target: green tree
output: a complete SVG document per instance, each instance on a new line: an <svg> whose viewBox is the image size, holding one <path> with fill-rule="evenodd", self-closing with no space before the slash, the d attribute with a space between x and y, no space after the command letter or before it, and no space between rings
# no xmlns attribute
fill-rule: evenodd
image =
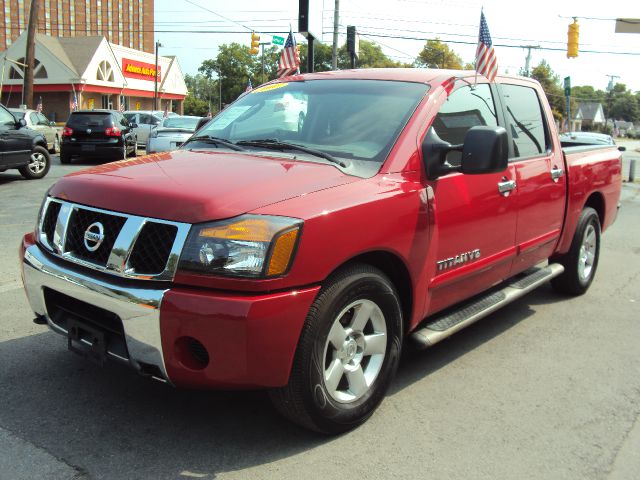
<svg viewBox="0 0 640 480"><path fill-rule="evenodd" d="M447 44L436 38L435 40L428 40L413 64L417 67L440 68L462 70L463 68L463 62L461 58L456 52L449 48Z"/></svg>
<svg viewBox="0 0 640 480"><path fill-rule="evenodd" d="M360 40L360 51L356 63L356 68L387 68L408 67L411 65L392 60L382 51L381 47L371 42L364 40ZM314 43L314 72L331 71L332 46L320 43ZM337 69L351 69L351 60L345 43L338 50ZM307 73L307 44L302 44L300 50L301 63L300 68L302 73Z"/></svg>
<svg viewBox="0 0 640 480"><path fill-rule="evenodd" d="M640 118L640 110L638 105L637 96L628 91L625 84L617 83L610 93L610 97L607 102L610 109L608 117L617 120L621 119L626 121L637 122Z"/></svg>
<svg viewBox="0 0 640 480"><path fill-rule="evenodd" d="M183 106L185 115L206 116L209 110L209 103L206 101L195 97L191 95L186 95ZM212 109L212 114L215 114L217 112L217 108Z"/></svg>
<svg viewBox="0 0 640 480"><path fill-rule="evenodd" d="M255 79L255 74L260 72L260 65L255 56L249 54L249 47L235 43L221 45L216 58L203 61L198 71L208 79L212 79L217 77L221 79L222 98L221 101L222 105L230 103L236 99L245 89L249 78Z"/></svg>

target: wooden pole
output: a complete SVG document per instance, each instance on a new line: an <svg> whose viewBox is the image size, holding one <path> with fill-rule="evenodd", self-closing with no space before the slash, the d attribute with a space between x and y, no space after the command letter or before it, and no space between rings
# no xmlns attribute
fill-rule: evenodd
<svg viewBox="0 0 640 480"><path fill-rule="evenodd" d="M38 0L31 0L29 19L27 34L27 40L25 60L26 65L24 78L23 89L24 94L23 103L24 104L33 108L33 85L34 77L35 55L35 35L37 30Z"/></svg>

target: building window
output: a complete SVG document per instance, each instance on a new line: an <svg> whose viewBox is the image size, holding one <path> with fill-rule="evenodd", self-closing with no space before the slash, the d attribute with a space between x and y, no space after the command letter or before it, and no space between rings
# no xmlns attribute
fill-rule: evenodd
<svg viewBox="0 0 640 480"><path fill-rule="evenodd" d="M70 35L73 36L75 35L75 0L71 0L70 3Z"/></svg>
<svg viewBox="0 0 640 480"><path fill-rule="evenodd" d="M91 28L90 30L89 26L92 25L90 14L90 2L87 0L85 8L85 33L87 34L91 33Z"/></svg>
<svg viewBox="0 0 640 480"><path fill-rule="evenodd" d="M101 61L98 67L96 79L103 81L114 82L114 76L113 69L111 65L108 61Z"/></svg>
<svg viewBox="0 0 640 480"><path fill-rule="evenodd" d="M46 69L42 63L38 59L34 59L34 78L43 79L49 78ZM12 64L9 71L9 79L24 79L24 71L22 67L16 64ZM23 57L17 60L18 63L25 63L25 58Z"/></svg>
<svg viewBox="0 0 640 480"><path fill-rule="evenodd" d="M102 108L105 109L113 109L113 105L111 97L111 95L102 95Z"/></svg>

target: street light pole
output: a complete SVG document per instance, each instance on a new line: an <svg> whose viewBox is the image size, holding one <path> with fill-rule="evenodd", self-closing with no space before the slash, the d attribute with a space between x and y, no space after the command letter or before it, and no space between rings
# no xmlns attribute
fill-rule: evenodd
<svg viewBox="0 0 640 480"><path fill-rule="evenodd" d="M271 42L262 42L258 44L261 46L261 83L265 83L264 74L264 47L267 45L271 45Z"/></svg>
<svg viewBox="0 0 640 480"><path fill-rule="evenodd" d="M155 46L155 67L154 90L154 106L153 110L158 110L158 53L159 47L162 47L162 44L158 41L156 41Z"/></svg>

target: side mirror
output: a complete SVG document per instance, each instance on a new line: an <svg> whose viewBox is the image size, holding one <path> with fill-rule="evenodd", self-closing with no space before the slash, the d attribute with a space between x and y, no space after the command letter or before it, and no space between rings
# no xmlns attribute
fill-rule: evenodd
<svg viewBox="0 0 640 480"><path fill-rule="evenodd" d="M129 123L130 128L137 128L138 126L138 124L131 122L133 123Z"/></svg>
<svg viewBox="0 0 640 480"><path fill-rule="evenodd" d="M49 124L49 126L54 127L56 126L56 122L54 121L50 121Z"/></svg>
<svg viewBox="0 0 640 480"><path fill-rule="evenodd" d="M429 129L422 145L423 159L428 180L434 180L442 176L455 172L466 174L480 174L502 172L508 167L508 139L506 130L500 127L476 126L468 130L465 135L463 144L454 145L444 141L438 136L433 127ZM450 165L447 161L447 154L454 151L461 152L461 162L459 166Z"/></svg>
<svg viewBox="0 0 640 480"><path fill-rule="evenodd" d="M626 147L624 146L619 146L617 147L619 151L623 152L626 151Z"/></svg>
<svg viewBox="0 0 640 480"><path fill-rule="evenodd" d="M504 128L500 127L477 126L468 130L465 136L462 154L461 172L464 174L475 174L496 173L504 171L508 165L508 139L507 132Z"/></svg>
<svg viewBox="0 0 640 480"><path fill-rule="evenodd" d="M20 118L20 119L16 121L16 128L19 129L27 126L27 123L25 119L24 118Z"/></svg>

